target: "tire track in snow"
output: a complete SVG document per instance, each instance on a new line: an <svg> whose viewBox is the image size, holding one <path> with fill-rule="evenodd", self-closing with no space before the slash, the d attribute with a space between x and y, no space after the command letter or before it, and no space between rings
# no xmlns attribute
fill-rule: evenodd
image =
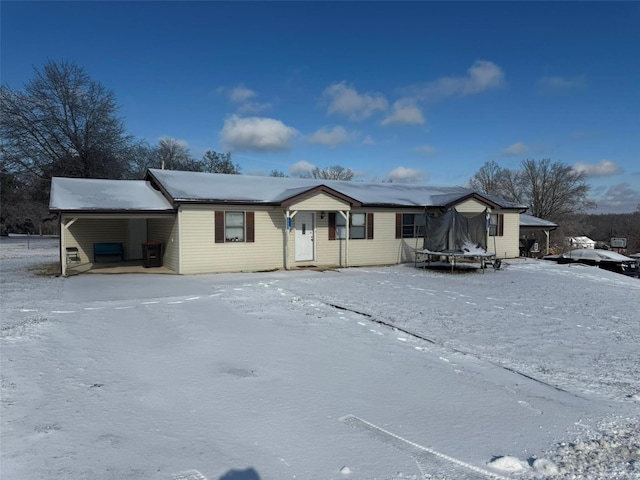
<svg viewBox="0 0 640 480"><path fill-rule="evenodd" d="M370 314L362 312L333 303L326 303L337 309L347 311L361 315L367 318L371 321L399 331L411 336L448 350L464 355L468 355L515 374L559 391L582 399L582 397L572 392L562 389L562 388L539 379L505 365L500 364L484 358L471 352L462 350L447 346L442 343L402 327L397 326L391 323L376 318Z"/></svg>
<svg viewBox="0 0 640 480"><path fill-rule="evenodd" d="M354 415L349 414L340 418L339 421L365 432L383 443L390 445L413 458L416 462L422 474L426 478L425 471L437 475L444 480L482 480L486 479L499 480L507 480L507 478L464 462L434 450L411 441Z"/></svg>

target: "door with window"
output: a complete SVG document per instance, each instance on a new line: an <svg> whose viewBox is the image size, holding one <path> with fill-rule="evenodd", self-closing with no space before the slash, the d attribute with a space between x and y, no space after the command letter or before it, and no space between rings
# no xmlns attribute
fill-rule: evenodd
<svg viewBox="0 0 640 480"><path fill-rule="evenodd" d="M314 212L303 212L299 211L294 217L295 223L295 261L310 261L314 260Z"/></svg>

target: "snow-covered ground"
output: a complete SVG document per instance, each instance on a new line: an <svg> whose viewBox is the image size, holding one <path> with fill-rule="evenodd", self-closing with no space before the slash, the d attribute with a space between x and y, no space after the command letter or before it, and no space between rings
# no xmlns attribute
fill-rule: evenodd
<svg viewBox="0 0 640 480"><path fill-rule="evenodd" d="M59 254L57 239L36 239L4 238L0 241L2 415L0 476L3 480L64 478L83 479L255 480L284 479L483 479L487 478L640 479L640 281L591 267L530 260L509 260L500 271L454 273L415 269L413 265L318 272L308 271L188 276L154 275L82 275L64 279L51 276Z"/></svg>

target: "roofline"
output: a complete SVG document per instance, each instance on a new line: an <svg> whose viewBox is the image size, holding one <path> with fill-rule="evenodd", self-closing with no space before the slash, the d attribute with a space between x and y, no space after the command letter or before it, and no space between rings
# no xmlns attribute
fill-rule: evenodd
<svg viewBox="0 0 640 480"><path fill-rule="evenodd" d="M503 207L485 197L475 192L471 192L448 203L441 206L448 209L454 207L458 204L465 201L470 199L474 199L482 202L494 209L499 209Z"/></svg>
<svg viewBox="0 0 640 480"><path fill-rule="evenodd" d="M168 214L177 212L177 208L157 210L125 209L57 209L49 208L49 213L64 214L92 214L96 213L101 214L115 214L119 215L138 214L146 215L159 214Z"/></svg>
<svg viewBox="0 0 640 480"><path fill-rule="evenodd" d="M281 204L278 202L269 202L246 200L203 199L177 198L173 200L175 204L207 205L244 205L267 206L278 206Z"/></svg>
<svg viewBox="0 0 640 480"><path fill-rule="evenodd" d="M161 182L152 174L150 169L147 169L144 180L149 182L152 188L157 188L169 203L171 203L174 208L176 208L176 201L169 193L165 188Z"/></svg>
<svg viewBox="0 0 640 480"><path fill-rule="evenodd" d="M358 207L363 206L361 202L353 198L343 194L325 185L321 184L322 185L313 186L301 193L292 196L280 202L280 205L284 207L288 207L295 203L296 203L319 193L325 193L338 199L343 201L353 207Z"/></svg>

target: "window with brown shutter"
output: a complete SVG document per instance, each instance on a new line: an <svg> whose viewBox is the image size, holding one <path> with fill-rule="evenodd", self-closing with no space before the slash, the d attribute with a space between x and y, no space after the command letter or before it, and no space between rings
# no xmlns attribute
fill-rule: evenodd
<svg viewBox="0 0 640 480"><path fill-rule="evenodd" d="M215 243L242 242L255 242L255 212L251 211L246 212L240 211L215 211Z"/></svg>
<svg viewBox="0 0 640 480"><path fill-rule="evenodd" d="M490 215L489 236L504 236L504 214L498 214L492 213Z"/></svg>
<svg viewBox="0 0 640 480"><path fill-rule="evenodd" d="M425 236L425 230L426 218L424 214L403 213L405 214L397 213L396 216L396 238L420 238Z"/></svg>
<svg viewBox="0 0 640 480"><path fill-rule="evenodd" d="M364 239L373 239L374 230L373 217L373 213L361 213L352 213L349 217L349 237L351 240ZM340 213L334 212L329 212L329 240L344 239L346 235L346 220Z"/></svg>

